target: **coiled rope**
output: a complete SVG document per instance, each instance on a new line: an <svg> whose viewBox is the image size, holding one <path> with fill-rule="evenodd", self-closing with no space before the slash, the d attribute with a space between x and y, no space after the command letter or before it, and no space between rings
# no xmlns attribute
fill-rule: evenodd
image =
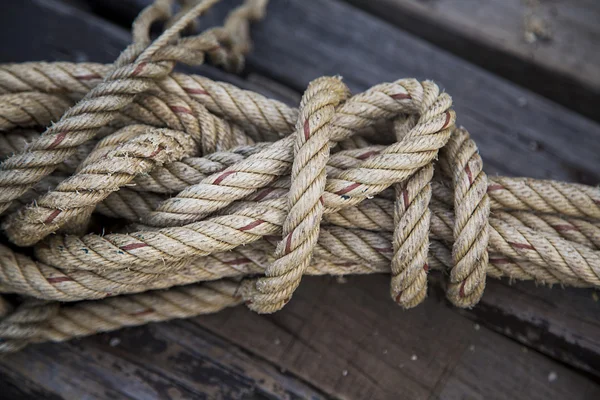
<svg viewBox="0 0 600 400"><path fill-rule="evenodd" d="M451 98L433 82L408 79L378 85L353 96L339 77L322 77L309 84L298 109L228 84L172 71L175 63L201 64L206 58L230 70L239 70L250 47L249 24L264 16L266 0L248 0L231 13L222 27L213 28L195 36L180 38L180 32L217 1L184 2L181 11L172 16L172 0L157 0L137 17L133 27L133 42L113 65L57 63L27 63L0 66L0 210L5 216L2 227L9 240L19 246L33 246L33 258L0 244L0 293L21 295L16 303L0 297L0 351L16 351L29 343L64 340L132 325L215 312L242 303L260 313L273 313L286 305L304 275L391 273L390 297L404 308L416 307L427 295L427 272L435 269L447 273L447 298L458 307L473 307L483 295L487 276L583 287L600 287L600 189L582 185L530 179L486 176L476 145L464 128L456 127ZM110 233L92 234L96 214L114 218ZM150 41L150 26L160 20L168 27L155 41Z"/></svg>

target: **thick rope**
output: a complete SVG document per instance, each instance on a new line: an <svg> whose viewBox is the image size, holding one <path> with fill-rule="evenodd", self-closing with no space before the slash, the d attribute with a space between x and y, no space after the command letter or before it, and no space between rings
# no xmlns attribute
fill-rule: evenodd
<svg viewBox="0 0 600 400"><path fill-rule="evenodd" d="M24 194L28 189L50 173L61 163L74 154L75 148L93 138L100 128L111 122L116 116L117 112L131 103L136 95L147 91L155 86L154 82L167 76L173 68L177 60L189 63L202 63L205 53L221 46L227 29L219 30L221 38L216 36L213 30L192 38L182 39L178 45L168 46L169 42L192 20L211 6L218 0L206 0L196 6L144 50L139 44L135 44L123 53L115 63L114 69L93 89L35 141L31 145L28 153L14 155L3 162L0 168L0 212L6 211L12 201ZM246 11L235 18L240 24L244 17L253 18L260 14L252 9L254 3L250 2L241 8ZM237 60L242 55L235 55Z"/></svg>
<svg viewBox="0 0 600 400"><path fill-rule="evenodd" d="M431 182L434 172L433 165L429 164L422 168L404 182L394 186L396 199L394 210L394 229L393 248L394 253L391 263L392 276L390 289L391 297L404 308L411 308L421 303L427 295L427 274L429 269L428 256L430 243L429 238L430 221L431 217L429 207L432 195L431 188ZM406 119L399 118L394 121L394 132L397 140L403 140L411 131L417 122L414 116Z"/></svg>
<svg viewBox="0 0 600 400"><path fill-rule="evenodd" d="M54 121L57 121L61 116L72 104L69 99L59 95L54 95L38 92L24 92L26 93L8 94L0 95L0 132L7 131L17 128L25 128L48 125Z"/></svg>
<svg viewBox="0 0 600 400"><path fill-rule="evenodd" d="M450 270L449 286L447 294L450 301L459 307L469 307L475 305L481 297L485 288L486 267L488 263L489 217L490 209L487 191L488 185L487 176L483 171L483 164L475 144L464 129L457 129L452 136L443 151L443 165L452 179L454 191L454 208L455 214L453 254L454 265Z"/></svg>
<svg viewBox="0 0 600 400"><path fill-rule="evenodd" d="M243 302L262 314L277 311L290 301L303 275L390 274L392 299L405 308L415 307L426 298L429 271L448 273L447 297L455 306L473 307L483 295L487 276L582 287L600 287L600 189L583 185L510 177L487 177L473 140L464 128L456 128L451 98L432 82L404 79L375 86L352 96L339 77L322 77L309 84L298 110L261 95L198 76L171 72L176 62L201 63L207 54L213 63L238 71L250 46L249 23L263 17L267 1L249 0L230 14L223 26L181 39L180 33L217 0L184 2L180 12L172 15L172 0L158 0L142 12L133 25L133 43L113 65L58 63L27 63L0 66L0 209L10 212L1 225L7 237L17 245L34 245L34 258L0 244L0 293L25 296L20 304L0 298L0 352L15 351L30 343L62 340L139 324L214 312ZM168 27L153 43L150 38L150 26L160 20ZM98 224L95 214L106 217Z"/></svg>
<svg viewBox="0 0 600 400"><path fill-rule="evenodd" d="M265 271L265 276L246 288L246 301L251 309L264 313L277 311L283 307L299 284L301 277L309 266L314 248L318 239L324 208L323 196L326 182L326 167L335 130L332 124L336 106L345 101L349 96L349 91L339 78L320 78L310 84L301 101L294 146L294 162L292 166L288 203L289 212L283 224L282 233L283 239L279 242L275 254L276 259Z"/></svg>

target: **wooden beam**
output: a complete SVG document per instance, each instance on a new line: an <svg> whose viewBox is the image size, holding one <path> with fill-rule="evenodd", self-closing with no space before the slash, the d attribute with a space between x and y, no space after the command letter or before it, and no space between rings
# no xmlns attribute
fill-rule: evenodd
<svg viewBox="0 0 600 400"><path fill-rule="evenodd" d="M389 22L465 59L543 95L593 119L600 120L597 110L600 103L600 54L597 50L597 44L600 37L600 3L594 0L561 0L548 2L536 0L438 0L434 1L406 0L347 0L351 3Z"/></svg>
<svg viewBox="0 0 600 400"><path fill-rule="evenodd" d="M421 399L434 398L449 399L484 398L529 399L593 398L599 394L596 384L571 370L528 348L517 344L475 323L467 323L446 306L443 293L431 293L427 300L416 309L403 312L389 299L388 278L381 276L350 277L342 285L332 278L306 278L290 303L281 312L268 316L261 316L241 307L203 318L194 318L195 322L246 347L250 351L259 353L272 362L312 382L325 392L337 394L340 398L399 399Z"/></svg>
<svg viewBox="0 0 600 400"><path fill-rule="evenodd" d="M8 374L0 380L0 388L12 382L22 393L43 393L42 399L53 394L57 398L85 398L104 399L127 398L137 399L182 398L226 398L239 399L244 398L269 399L276 398L299 399L325 399L323 394L290 375L282 372L269 363L242 351L236 346L219 338L205 330L185 321L176 321L163 324L152 324L144 328L127 329L111 334L106 334L62 344L37 345L0 359L0 372Z"/></svg>

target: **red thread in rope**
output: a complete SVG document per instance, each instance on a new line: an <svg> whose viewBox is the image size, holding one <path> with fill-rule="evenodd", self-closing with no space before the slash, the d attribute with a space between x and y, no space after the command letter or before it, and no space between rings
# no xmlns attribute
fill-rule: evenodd
<svg viewBox="0 0 600 400"><path fill-rule="evenodd" d="M570 231L576 231L580 230L576 227L572 225L553 225L552 227L557 231L561 232Z"/></svg>
<svg viewBox="0 0 600 400"><path fill-rule="evenodd" d="M70 281L73 281L73 279L69 277L63 276L59 277L47 278L47 282L52 284Z"/></svg>
<svg viewBox="0 0 600 400"><path fill-rule="evenodd" d="M48 217L44 222L44 224L48 224L53 222L53 220L63 211L59 210L54 210Z"/></svg>
<svg viewBox="0 0 600 400"><path fill-rule="evenodd" d="M285 249L285 254L289 254L291 251L291 242L293 231L287 235Z"/></svg>
<svg viewBox="0 0 600 400"><path fill-rule="evenodd" d="M141 248L146 247L149 245L145 243L130 243L132 244L125 245L119 248L122 250L127 251Z"/></svg>
<svg viewBox="0 0 600 400"><path fill-rule="evenodd" d="M405 211L409 206L409 202L408 193L407 189L403 189L402 191L402 195L404 207Z"/></svg>
<svg viewBox="0 0 600 400"><path fill-rule="evenodd" d="M255 197L255 201L260 201L262 200L275 190L275 188L266 188L258 193Z"/></svg>
<svg viewBox="0 0 600 400"><path fill-rule="evenodd" d="M132 74L132 76L136 76L140 74L143 70L147 63L145 62L141 62L134 70Z"/></svg>
<svg viewBox="0 0 600 400"><path fill-rule="evenodd" d="M208 95L208 92L202 89L196 88L184 88L184 91L189 94L206 95Z"/></svg>
<svg viewBox="0 0 600 400"><path fill-rule="evenodd" d="M505 189L502 185L496 184L492 185L489 185L487 189L487 192L491 192Z"/></svg>
<svg viewBox="0 0 600 400"><path fill-rule="evenodd" d="M353 183L347 187L336 192L336 194L341 195L343 195L347 193L360 186L360 183Z"/></svg>
<svg viewBox="0 0 600 400"><path fill-rule="evenodd" d="M465 170L469 180L470 185L474 184L473 183L473 178L472 173L470 169L468 162L466 166L465 165Z"/></svg>
<svg viewBox="0 0 600 400"><path fill-rule="evenodd" d="M169 107L173 112L178 113L193 114L193 112L189 109L185 107L179 106L171 106Z"/></svg>
<svg viewBox="0 0 600 400"><path fill-rule="evenodd" d="M258 220L238 229L241 231L246 231L254 228L264 223L266 221L260 220Z"/></svg>
<svg viewBox="0 0 600 400"><path fill-rule="evenodd" d="M532 246L528 244L516 243L512 242L508 242L512 247L518 249L523 249L534 250L536 249Z"/></svg>
<svg viewBox="0 0 600 400"><path fill-rule="evenodd" d="M390 97L396 100L402 100L409 99L413 98L408 94L404 93L399 93L397 94L391 95Z"/></svg>
<svg viewBox="0 0 600 400"><path fill-rule="evenodd" d="M307 118L304 123L303 129L304 131L305 140L307 140L308 141L310 137L310 128L309 121Z"/></svg>
<svg viewBox="0 0 600 400"><path fill-rule="evenodd" d="M142 316L154 313L155 311L154 309L150 308L147 309L132 313L129 313L130 316L135 316L133 317L139 316L137 317Z"/></svg>
<svg viewBox="0 0 600 400"><path fill-rule="evenodd" d="M88 80L98 79L102 79L102 78L99 74L93 73L91 74L79 75L73 76L77 79L81 81Z"/></svg>
<svg viewBox="0 0 600 400"><path fill-rule="evenodd" d="M65 138L67 134L66 132L60 132L56 137L54 141L48 146L49 149L53 149L59 145Z"/></svg>
<svg viewBox="0 0 600 400"><path fill-rule="evenodd" d="M221 183L226 177L238 171L227 171L223 173L212 183L216 185L217 185Z"/></svg>
<svg viewBox="0 0 600 400"><path fill-rule="evenodd" d="M444 129L449 125L451 119L450 117L451 115L449 111L447 111L445 112L446 118L444 124L441 129L443 130Z"/></svg>

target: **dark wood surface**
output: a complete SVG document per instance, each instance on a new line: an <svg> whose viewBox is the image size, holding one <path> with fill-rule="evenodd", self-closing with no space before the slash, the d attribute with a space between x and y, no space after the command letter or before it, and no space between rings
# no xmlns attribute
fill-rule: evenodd
<svg viewBox="0 0 600 400"><path fill-rule="evenodd" d="M420 398L595 399L600 395L600 307L596 291L538 287L499 281L490 282L480 305L470 311L459 311L449 306L435 283L424 306L404 313L389 300L387 279L383 276L351 277L343 284L332 278L307 278L287 308L273 316L258 316L241 307L211 316L129 329L63 344L40 344L0 360L0 398L175 398ZM340 1L271 1L267 18L253 29L255 46L242 77L232 76L206 66L194 71L297 104L300 93L310 80L324 74L341 74L354 91L376 83L406 76L435 79L454 97L460 123L469 128L480 147L488 173L493 173L561 179L595 184L599 183L600 126L576 113L475 66L416 37ZM110 62L129 41L127 30L112 23L128 24L145 1L73 2L11 0L0 15L0 29L4 29L0 61L57 60ZM236 2L226 1L206 16L203 26L214 24Z"/></svg>
<svg viewBox="0 0 600 400"><path fill-rule="evenodd" d="M598 43L600 39L600 2L593 0L555 0L551 1L525 0L347 0L352 3L379 16L384 19L472 62L482 66L594 119L600 120L597 108L600 103L600 83Z"/></svg>

